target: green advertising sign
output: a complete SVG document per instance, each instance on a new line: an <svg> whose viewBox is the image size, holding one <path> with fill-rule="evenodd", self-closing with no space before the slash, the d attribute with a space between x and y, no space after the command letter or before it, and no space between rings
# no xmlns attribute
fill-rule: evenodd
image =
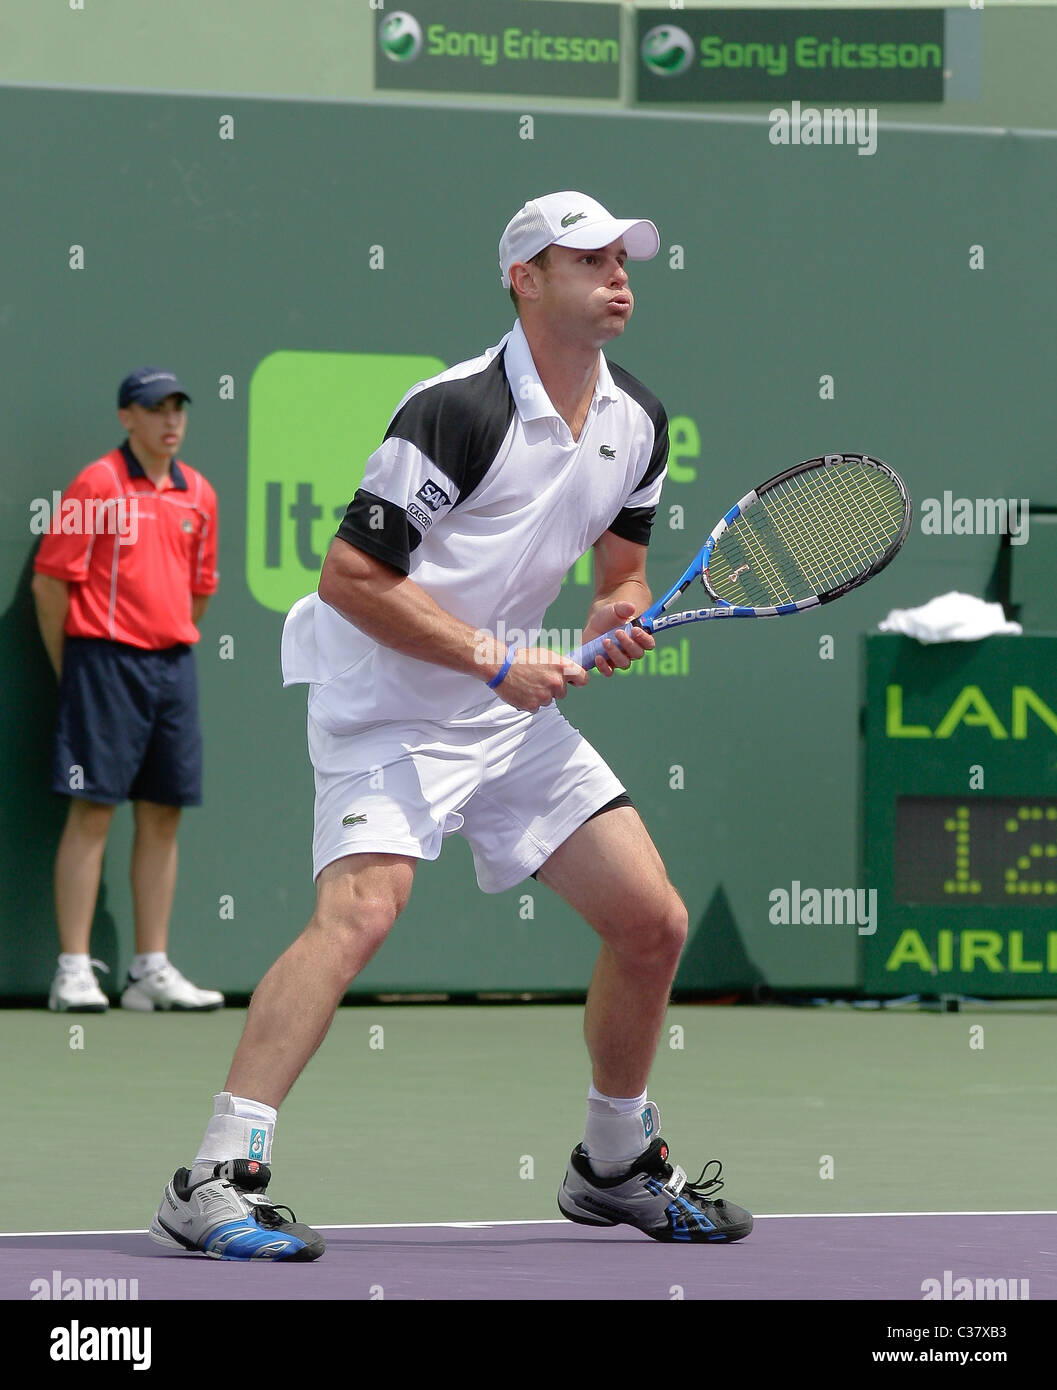
<svg viewBox="0 0 1057 1390"><path fill-rule="evenodd" d="M298 599L315 588L326 550L363 476L366 461L382 441L393 411L409 387L446 369L446 363L430 356L276 351L258 364L250 384L248 433L246 578L249 590L263 607L285 613Z"/></svg>
<svg viewBox="0 0 1057 1390"><path fill-rule="evenodd" d="M617 4L561 3L557 0L411 0L408 9L380 11L377 16L374 69L376 89L605 98L619 97L620 53L620 10Z"/></svg>
<svg viewBox="0 0 1057 1390"><path fill-rule="evenodd" d="M1057 636L995 637L979 642L924 646L909 638L873 634L867 638L864 880L876 894L876 931L865 939L865 989L881 994L961 994L976 996L1057 995Z"/></svg>
<svg viewBox="0 0 1057 1390"><path fill-rule="evenodd" d="M637 100L641 103L710 103L791 101L938 102L944 98L945 13L941 10L679 10L675 25L671 8L638 10Z"/></svg>

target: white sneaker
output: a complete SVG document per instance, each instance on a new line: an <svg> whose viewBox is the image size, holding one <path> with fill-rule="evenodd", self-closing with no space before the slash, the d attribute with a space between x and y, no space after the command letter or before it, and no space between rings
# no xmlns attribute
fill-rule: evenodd
<svg viewBox="0 0 1057 1390"><path fill-rule="evenodd" d="M123 1008L148 1012L157 1009L165 1010L204 1011L218 1009L224 1005L224 996L218 991L199 989L188 980L169 962L135 980L130 977L120 1001Z"/></svg>
<svg viewBox="0 0 1057 1390"><path fill-rule="evenodd" d="M93 959L87 967L72 970L58 967L49 993L48 1008L53 1011L92 1012L106 1012L109 1007L109 1001L99 986L92 968L98 968L109 974L108 968L104 963Z"/></svg>

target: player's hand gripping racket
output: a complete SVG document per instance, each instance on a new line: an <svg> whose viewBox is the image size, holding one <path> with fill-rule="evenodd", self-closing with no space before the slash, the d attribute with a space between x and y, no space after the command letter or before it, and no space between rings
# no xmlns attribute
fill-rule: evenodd
<svg viewBox="0 0 1057 1390"><path fill-rule="evenodd" d="M635 625L653 634L683 624L722 618L760 618L790 615L837 599L885 569L902 545L909 531L913 507L905 485L896 472L881 461L863 454L829 454L797 465L751 490L718 522L702 549L675 585L622 630L630 632ZM690 586L698 578L715 606L667 614L668 605ZM569 658L590 672L597 656L607 657L603 643L621 629L615 629L572 652Z"/></svg>

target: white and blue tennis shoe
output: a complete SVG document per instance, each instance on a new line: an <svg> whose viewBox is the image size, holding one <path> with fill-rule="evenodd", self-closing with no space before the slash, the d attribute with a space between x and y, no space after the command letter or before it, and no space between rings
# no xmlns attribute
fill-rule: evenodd
<svg viewBox="0 0 1057 1390"><path fill-rule="evenodd" d="M246 1158L215 1164L213 1176L192 1184L188 1168L179 1169L167 1187L148 1233L153 1241L172 1249L202 1253L212 1258L239 1261L276 1261L305 1262L319 1258L326 1248L321 1234L298 1222L290 1208L274 1205L265 1194L271 1175L268 1165ZM289 1221L281 1213L289 1212Z"/></svg>

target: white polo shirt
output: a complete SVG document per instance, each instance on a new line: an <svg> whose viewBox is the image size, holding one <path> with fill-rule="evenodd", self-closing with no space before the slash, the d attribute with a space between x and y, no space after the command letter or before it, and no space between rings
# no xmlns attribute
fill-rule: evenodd
<svg viewBox="0 0 1057 1390"><path fill-rule="evenodd" d="M668 429L663 406L643 385L600 354L598 378L585 423L577 441L545 393L519 320L497 346L412 388L399 405L337 532L339 537L412 578L443 609L479 630L538 632L568 570L607 531L646 545L667 465ZM312 593L291 608L284 627L282 653L284 685L309 683L309 712L322 727L336 733L370 721L421 718L442 722L506 704L482 680L401 654L374 641Z"/></svg>

